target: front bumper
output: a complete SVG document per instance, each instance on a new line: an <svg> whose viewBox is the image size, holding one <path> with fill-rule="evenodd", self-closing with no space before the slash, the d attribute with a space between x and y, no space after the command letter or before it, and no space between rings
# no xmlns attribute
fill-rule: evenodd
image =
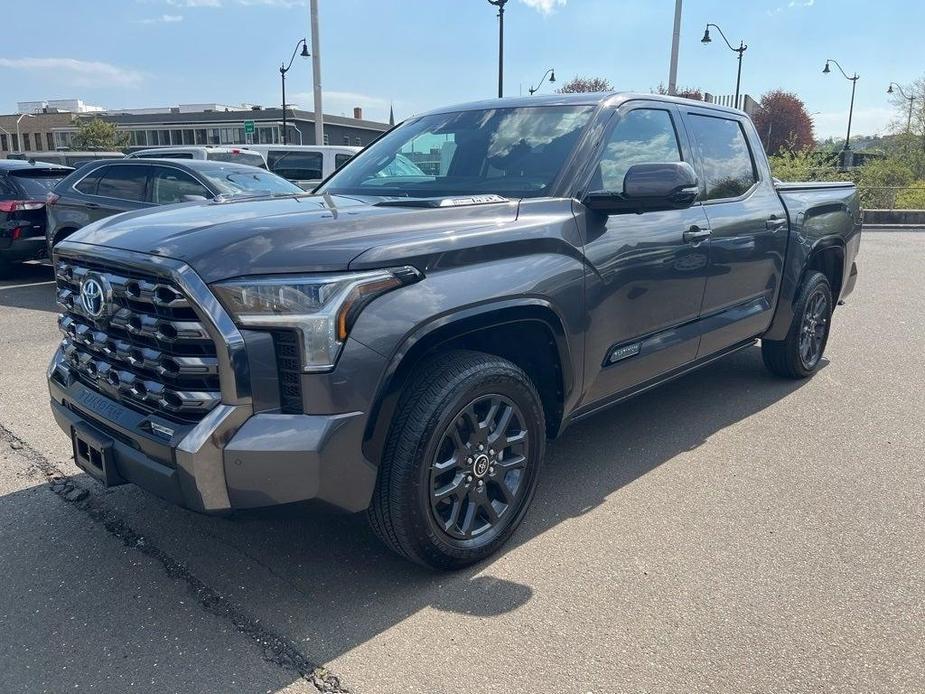
<svg viewBox="0 0 925 694"><path fill-rule="evenodd" d="M14 240L6 239L0 239L0 260L11 262L16 262L40 259L47 256L47 249L44 236L40 237L27 237Z"/></svg>
<svg viewBox="0 0 925 694"><path fill-rule="evenodd" d="M159 417L136 412L78 382L69 373L58 350L48 370L52 412L60 427L70 436L75 426L87 427L112 440L112 458L120 477L173 503L198 512L215 513L317 499L354 513L367 508L375 485L376 467L364 458L361 448L366 417L362 412L321 415L254 414L251 405L219 405L196 425L180 425Z"/></svg>

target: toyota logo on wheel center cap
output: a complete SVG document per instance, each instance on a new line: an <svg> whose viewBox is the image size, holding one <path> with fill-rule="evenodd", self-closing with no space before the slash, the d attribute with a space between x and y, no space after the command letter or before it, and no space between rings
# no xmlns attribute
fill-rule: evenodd
<svg viewBox="0 0 925 694"><path fill-rule="evenodd" d="M90 317L96 319L103 317L109 304L111 296L111 289L107 280L102 276L95 274L89 274L82 282L80 288L80 300L81 306L86 314Z"/></svg>
<svg viewBox="0 0 925 694"><path fill-rule="evenodd" d="M487 455L481 454L475 458L473 465L473 475L478 478L483 478L490 468L490 461Z"/></svg>

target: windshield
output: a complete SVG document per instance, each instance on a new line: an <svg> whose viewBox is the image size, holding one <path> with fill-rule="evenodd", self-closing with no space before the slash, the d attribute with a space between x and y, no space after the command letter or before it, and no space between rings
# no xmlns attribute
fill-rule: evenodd
<svg viewBox="0 0 925 694"><path fill-rule="evenodd" d="M594 108L589 106L571 107L552 106L476 110L425 116L397 128L357 155L316 192L339 194L412 197L429 197L494 193L509 197L536 197L546 195L576 144Z"/></svg>
<svg viewBox="0 0 925 694"><path fill-rule="evenodd" d="M215 166L217 167L200 169L199 173L215 186L223 195L297 194L305 194L302 189L286 180L274 174L256 169L249 171L245 168Z"/></svg>

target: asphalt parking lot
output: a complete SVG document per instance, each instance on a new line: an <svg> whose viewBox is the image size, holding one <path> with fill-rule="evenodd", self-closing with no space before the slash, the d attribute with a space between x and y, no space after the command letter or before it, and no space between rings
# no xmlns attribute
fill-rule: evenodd
<svg viewBox="0 0 925 694"><path fill-rule="evenodd" d="M58 340L50 268L28 265L0 284L0 666L6 691L308 692L326 688L361 692L688 692L925 691L925 233L876 231L863 237L856 293L836 313L824 368L808 382L781 381L763 371L759 349L752 348L575 426L551 445L534 507L506 551L490 562L458 573L434 574L395 558L377 543L362 518L300 507L214 519L179 510L129 485L104 492L69 462L70 444L51 419L43 373Z"/></svg>

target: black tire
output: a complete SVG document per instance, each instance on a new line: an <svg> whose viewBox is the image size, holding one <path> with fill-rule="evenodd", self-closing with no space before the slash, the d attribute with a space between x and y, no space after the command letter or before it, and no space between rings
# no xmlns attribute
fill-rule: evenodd
<svg viewBox="0 0 925 694"><path fill-rule="evenodd" d="M529 377L511 361L483 353L459 350L441 354L420 365L400 396L396 415L389 432L368 517L374 532L395 552L417 563L437 569L461 568L490 556L510 537L523 518L534 495L545 446L545 420L541 401Z"/></svg>
<svg viewBox="0 0 925 694"><path fill-rule="evenodd" d="M762 354L765 365L773 373L780 376L795 379L804 379L818 370L830 331L833 306L832 292L828 279L821 272L809 272L804 280L794 310L794 314L790 328L785 339L780 341L762 340Z"/></svg>

